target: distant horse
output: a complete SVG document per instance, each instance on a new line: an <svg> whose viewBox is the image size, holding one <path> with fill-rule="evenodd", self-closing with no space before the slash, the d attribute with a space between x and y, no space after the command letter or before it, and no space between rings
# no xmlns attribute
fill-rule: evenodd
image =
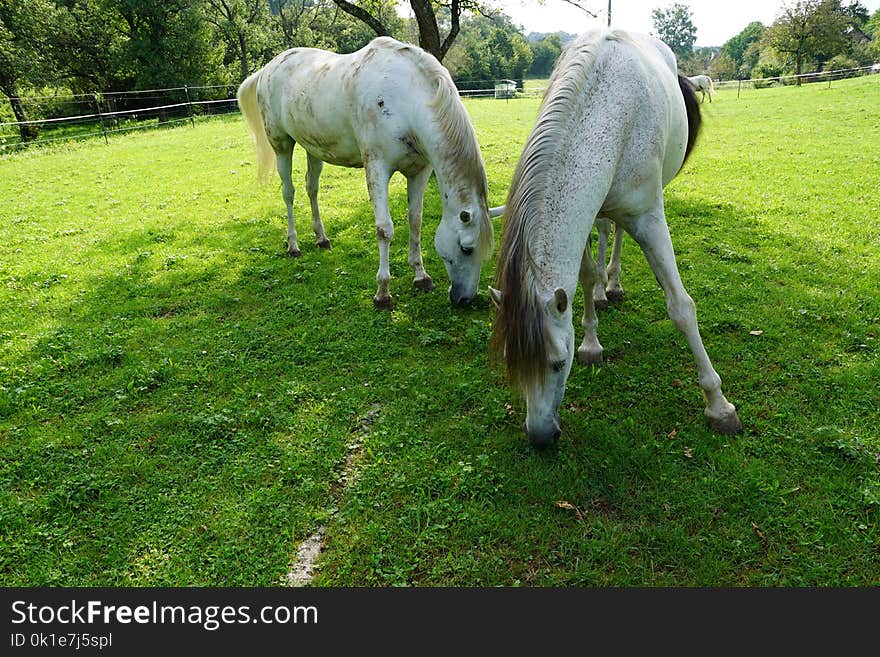
<svg viewBox="0 0 880 657"><path fill-rule="evenodd" d="M715 93L713 81L708 75L698 75L687 78L694 87L695 90L701 92L701 102L703 102L708 94L708 96L711 104L712 101L712 97Z"/></svg>
<svg viewBox="0 0 880 657"><path fill-rule="evenodd" d="M638 242L666 296L669 317L686 338L696 361L709 424L720 433L734 433L742 429L735 407L723 396L720 377L713 368L700 337L694 303L682 285L664 212L663 188L678 173L695 142L700 123L699 105L691 87L677 71L675 56L667 46L655 38L621 31L590 31L569 44L555 66L535 124L516 167L505 205L504 227L492 297L496 310L492 336L492 349L504 361L511 383L523 391L526 405L525 430L536 448L553 444L561 433L558 414L575 352L571 303L580 280L585 296L590 295L598 276L595 262L586 245L596 217L609 218ZM597 338L596 308L586 297L582 322L585 333L576 355L582 363L601 363L603 349Z"/></svg>
<svg viewBox="0 0 880 657"><path fill-rule="evenodd" d="M449 300L457 306L476 297L482 262L492 254L493 234L487 203L487 182L477 137L448 71L431 55L419 48L380 36L355 53L343 55L311 48L294 48L283 52L239 85L238 102L256 147L260 176L263 181L274 164L280 176L288 221L288 255L301 256L293 215L292 151L296 142L307 152L306 188L311 205L312 225L320 248L331 248L317 206L319 178L324 162L346 167L363 167L374 214L379 253L375 307L389 309L394 305L390 291L389 246L395 232L388 206L388 184L395 170L401 172L407 179L409 234L409 263L415 272L414 285L425 292L436 287L424 268L421 251L421 229L424 192L433 169L436 175L443 211L434 242L450 278Z"/></svg>

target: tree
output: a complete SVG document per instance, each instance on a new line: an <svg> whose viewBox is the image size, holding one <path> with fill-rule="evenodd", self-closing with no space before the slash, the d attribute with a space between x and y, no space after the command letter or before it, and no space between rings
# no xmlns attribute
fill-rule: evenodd
<svg viewBox="0 0 880 657"><path fill-rule="evenodd" d="M696 40L696 28L693 23L691 10L687 5L676 3L665 9L653 9L652 14L652 19L656 35L670 47L679 59L687 59L692 56L694 44Z"/></svg>
<svg viewBox="0 0 880 657"><path fill-rule="evenodd" d="M793 6L786 6L781 15L766 31L761 42L779 53L790 56L794 61L796 75L802 74L805 61L814 59L821 63L843 49L847 43L846 32L850 19L843 11L839 0L800 0ZM798 77L797 85L802 81Z"/></svg>
<svg viewBox="0 0 880 657"><path fill-rule="evenodd" d="M532 51L532 63L528 73L538 77L545 77L549 76L561 52L562 48L561 36L557 33L548 35L542 39L530 44Z"/></svg>
<svg viewBox="0 0 880 657"><path fill-rule="evenodd" d="M721 53L709 63L708 73L716 82L726 80L735 79L740 71L735 60L725 53Z"/></svg>
<svg viewBox="0 0 880 657"><path fill-rule="evenodd" d="M205 0L205 14L209 23L214 27L226 46L227 60L233 60L238 63L237 79L242 80L262 64L260 56L269 37L268 29L269 7L265 0ZM257 65L252 65L255 60Z"/></svg>
<svg viewBox="0 0 880 657"><path fill-rule="evenodd" d="M866 23L864 30L872 39L868 47L869 52L876 60L880 60L880 9L878 9L869 19Z"/></svg>
<svg viewBox="0 0 880 657"><path fill-rule="evenodd" d="M121 17L102 0L62 0L57 2L56 28L52 32L49 43L55 52L55 59L60 65L68 86L72 92L84 94L102 90L119 89L123 87L128 68L123 57L124 37L122 32Z"/></svg>
<svg viewBox="0 0 880 657"><path fill-rule="evenodd" d="M459 33L461 28L461 18L466 13L490 13L479 0L450 0L448 4L439 0L409 0L418 27L419 37L419 45L442 62ZM396 17L395 4L380 0L362 0L357 4L343 0L333 0L342 10L367 24L379 36L390 36L394 33L389 27L389 17L387 7L391 7L391 14ZM441 22L438 18L439 8L446 8L449 13L449 25L444 38L441 34ZM384 17L382 11L386 7Z"/></svg>
<svg viewBox="0 0 880 657"><path fill-rule="evenodd" d="M460 89L485 89L490 81L501 79L522 80L532 63L533 53L519 27L515 26L509 17L502 13L492 18L480 16L469 16L463 20L459 37L447 55L445 63Z"/></svg>
<svg viewBox="0 0 880 657"><path fill-rule="evenodd" d="M218 81L222 78L220 62L224 51L212 40L212 35L202 10L201 0L164 0L160 3L153 0L102 0L108 9L121 15L120 29L125 38L119 65L128 68L130 83L137 89L179 86L184 83Z"/></svg>
<svg viewBox="0 0 880 657"><path fill-rule="evenodd" d="M750 77L752 67L757 63L758 53L753 49L749 52L750 46L760 41L766 28L761 22L755 21L750 23L739 33L727 41L721 48L720 53L734 63L735 67L733 76L746 78Z"/></svg>
<svg viewBox="0 0 880 657"><path fill-rule="evenodd" d="M23 143L37 138L39 131L36 125L25 123L28 117L20 98L21 91L27 88L37 87L47 82L51 74L51 51L48 44L49 28L54 18L53 7L45 0L0 0L0 89L9 99L14 116L19 125L19 132Z"/></svg>

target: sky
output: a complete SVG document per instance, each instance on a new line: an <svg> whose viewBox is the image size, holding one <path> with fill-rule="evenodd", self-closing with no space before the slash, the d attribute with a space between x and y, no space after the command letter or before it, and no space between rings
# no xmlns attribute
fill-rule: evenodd
<svg viewBox="0 0 880 657"><path fill-rule="evenodd" d="M693 22L696 28L696 46L720 46L737 34L752 21L759 21L766 25L771 25L779 15L784 4L782 0L612 0L611 26L646 33L653 32L652 11L657 8L667 8L677 1L691 8ZM542 5L538 0L491 0L490 4L500 8L518 24L523 26L525 32L558 32L578 33L588 29L607 25L608 0L581 0L581 4L599 16L594 19L563 0L544 0ZM880 0L860 0L872 15L880 6Z"/></svg>

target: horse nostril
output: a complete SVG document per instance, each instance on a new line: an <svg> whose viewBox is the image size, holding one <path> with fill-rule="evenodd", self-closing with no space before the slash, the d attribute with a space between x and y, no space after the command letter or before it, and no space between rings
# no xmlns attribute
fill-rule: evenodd
<svg viewBox="0 0 880 657"><path fill-rule="evenodd" d="M475 248L471 247L460 246L461 252L465 255L470 255L473 253L474 249Z"/></svg>

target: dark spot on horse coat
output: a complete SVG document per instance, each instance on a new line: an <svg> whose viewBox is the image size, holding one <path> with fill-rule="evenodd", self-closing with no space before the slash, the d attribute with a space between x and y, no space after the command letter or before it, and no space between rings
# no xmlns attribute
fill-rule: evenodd
<svg viewBox="0 0 880 657"><path fill-rule="evenodd" d="M400 137L399 140L407 146L407 147L413 154L421 156L422 154L419 147L417 140L413 135L407 134Z"/></svg>

